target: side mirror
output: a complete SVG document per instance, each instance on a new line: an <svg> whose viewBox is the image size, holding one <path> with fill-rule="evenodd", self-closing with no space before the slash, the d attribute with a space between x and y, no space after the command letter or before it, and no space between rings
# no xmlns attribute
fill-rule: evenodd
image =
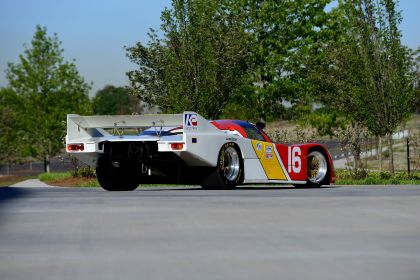
<svg viewBox="0 0 420 280"><path fill-rule="evenodd" d="M260 120L261 121L257 121L256 123L256 127L261 130L265 129L266 125L265 122Z"/></svg>

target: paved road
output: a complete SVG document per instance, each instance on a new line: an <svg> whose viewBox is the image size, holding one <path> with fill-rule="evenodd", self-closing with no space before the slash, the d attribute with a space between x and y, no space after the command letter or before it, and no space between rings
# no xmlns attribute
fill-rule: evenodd
<svg viewBox="0 0 420 280"><path fill-rule="evenodd" d="M420 279L420 186L378 187L340 187L316 189L270 188L261 189L250 187L229 191L206 191L199 189L150 189L124 193L113 193L95 189L32 187L37 181L30 181L20 187L0 187L0 279L170 279L190 280L205 279L262 279Z"/></svg>

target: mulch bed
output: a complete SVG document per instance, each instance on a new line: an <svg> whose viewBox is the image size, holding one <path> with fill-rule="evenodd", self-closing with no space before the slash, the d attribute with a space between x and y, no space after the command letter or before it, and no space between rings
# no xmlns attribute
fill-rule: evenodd
<svg viewBox="0 0 420 280"><path fill-rule="evenodd" d="M67 178L55 181L51 181L47 183L47 184L55 186L71 187L75 187L79 186L83 183L87 182L88 181L96 181L96 178L88 179L80 177L70 177L68 178Z"/></svg>

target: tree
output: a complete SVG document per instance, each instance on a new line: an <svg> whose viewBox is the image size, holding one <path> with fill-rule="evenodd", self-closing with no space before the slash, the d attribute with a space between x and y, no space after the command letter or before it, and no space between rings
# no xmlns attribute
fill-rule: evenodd
<svg viewBox="0 0 420 280"><path fill-rule="evenodd" d="M22 114L22 110L23 104L21 99L9 88L0 88L0 164L5 164L9 166L20 161L23 157L28 156L29 146L24 136L25 134L25 119Z"/></svg>
<svg viewBox="0 0 420 280"><path fill-rule="evenodd" d="M129 94L128 89L124 87L116 87L108 85L102 89L98 91L92 101L92 105L94 114L103 115L119 115L136 113L140 113L141 109L138 98L134 96Z"/></svg>
<svg viewBox="0 0 420 280"><path fill-rule="evenodd" d="M414 80L414 99L415 97L414 104L414 109L415 113L420 114L420 47L419 47L413 52L413 56L412 60L413 64Z"/></svg>
<svg viewBox="0 0 420 280"><path fill-rule="evenodd" d="M390 154L390 171L394 173L393 160L392 134L398 126L408 118L413 106L413 76L408 49L400 43L401 34L397 27L401 20L400 13L396 11L394 0L351 0L340 3L335 13L341 33L335 41L329 42L325 48L325 59L323 63L313 69L313 75L317 80L318 89L322 96L323 101L347 116L350 120L368 128L371 133L380 137L387 136Z"/></svg>
<svg viewBox="0 0 420 280"><path fill-rule="evenodd" d="M227 104L242 86L248 68L247 63L247 36L243 29L241 14L236 13L229 10L230 0L207 1L203 0L172 0L172 9L166 9L161 13L163 38L160 39L155 31L151 30L147 47L138 42L134 47L127 48L127 55L131 61L138 65L138 69L127 73L130 81L130 91L146 103L159 106L162 111L169 113L190 110L196 111L209 118L217 118Z"/></svg>
<svg viewBox="0 0 420 280"><path fill-rule="evenodd" d="M302 115L297 122L303 125L309 125L317 130L318 134L321 136L325 136L327 135L331 137L334 136L336 131L340 129L344 129L347 124L345 118L339 115L338 112L327 107L323 107L308 114Z"/></svg>
<svg viewBox="0 0 420 280"><path fill-rule="evenodd" d="M307 99L310 86L307 82L306 74L310 63L318 58L320 48L328 35L326 31L326 24L329 15L325 11L325 7L331 0L278 1L274 0L240 0L234 5L234 9L238 9L247 15L244 23L244 27L249 37L248 43L251 49L251 74L247 90L243 92L241 101L261 119L265 119L271 115L276 115L282 111L284 111L282 101L286 100L305 108L311 100Z"/></svg>
<svg viewBox="0 0 420 280"><path fill-rule="evenodd" d="M24 53L19 56L19 62L15 64L9 62L7 72L10 88L22 101L22 108L20 112L26 120L24 126L24 136L27 142L32 148L32 156L44 159L45 172L49 172L49 163L50 157L56 154L62 149L65 130L66 113L77 113L84 114L89 112L90 104L88 93L90 87L79 74L74 63L64 61L61 43L55 33L53 37L48 37L46 28L37 26L30 48L26 47Z"/></svg>

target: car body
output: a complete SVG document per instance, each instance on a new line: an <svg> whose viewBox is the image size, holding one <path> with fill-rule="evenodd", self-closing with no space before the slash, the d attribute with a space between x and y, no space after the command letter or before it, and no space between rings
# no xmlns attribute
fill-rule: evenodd
<svg viewBox="0 0 420 280"><path fill-rule="evenodd" d="M257 184L280 183L314 187L334 183L334 174L332 160L327 150L323 145L315 143L287 145L273 143L262 129L246 121L234 120L207 120L195 112L185 112L181 114L132 115L128 116L89 116L67 115L66 151L96 169L99 183L106 190L132 190L142 183L198 184L207 189L230 188L243 184ZM141 133L130 135L122 132L128 129L141 129ZM115 133L109 133L110 128Z"/></svg>

